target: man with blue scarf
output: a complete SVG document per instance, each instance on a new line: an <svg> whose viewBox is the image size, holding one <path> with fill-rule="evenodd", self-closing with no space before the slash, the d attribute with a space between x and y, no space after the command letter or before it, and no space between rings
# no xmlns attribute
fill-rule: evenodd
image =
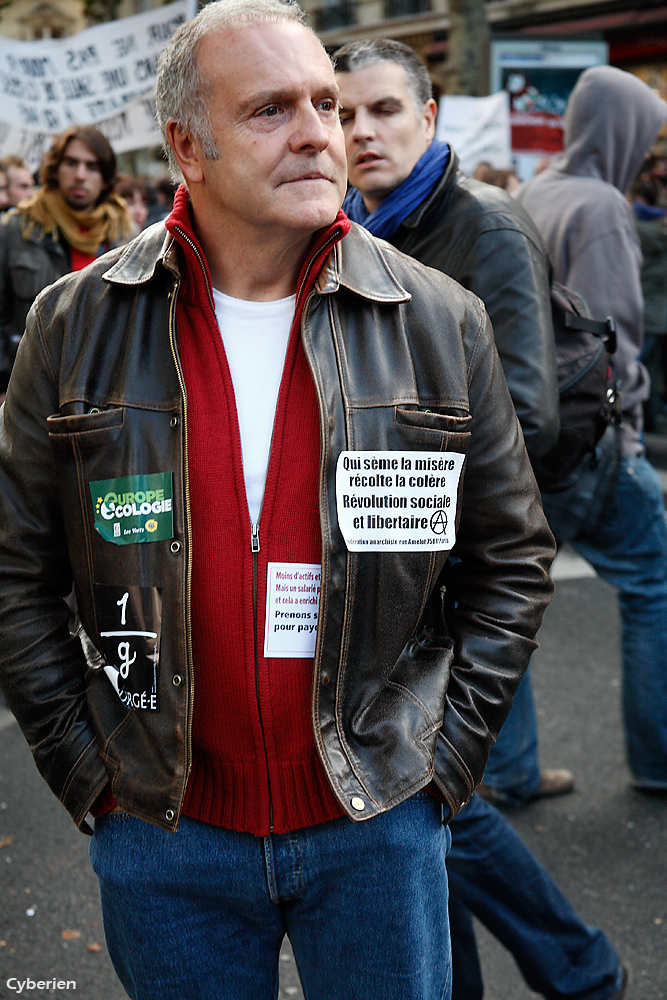
<svg viewBox="0 0 667 1000"><path fill-rule="evenodd" d="M483 299L494 327L494 336L530 456L536 458L548 451L558 436L558 396L550 298L550 270L543 242L526 212L502 190L463 176L452 148L434 139L436 106L427 69L412 49L398 42L382 39L350 43L334 53L351 186L343 206L348 217L416 259L453 277ZM453 1000L482 1000L483 988L471 917L471 911L510 949L530 987L546 997L576 1000L620 1000L627 988L627 972L603 932L584 925L543 867L493 806L476 795L451 823L452 847L448 862L453 963ZM535 786L526 789L526 800L572 791L573 779L569 771L542 771Z"/></svg>
<svg viewBox="0 0 667 1000"><path fill-rule="evenodd" d="M413 50L398 42L381 39L350 43L335 53L337 81L341 89L341 119L346 139L350 189L342 207L349 218L416 259L451 276L482 299L493 324L496 342L530 457L538 457L550 449L558 437L558 397L549 285L549 265L542 240L528 215L503 190L466 177L459 171L457 155L447 144L434 139L437 108L428 71Z"/></svg>

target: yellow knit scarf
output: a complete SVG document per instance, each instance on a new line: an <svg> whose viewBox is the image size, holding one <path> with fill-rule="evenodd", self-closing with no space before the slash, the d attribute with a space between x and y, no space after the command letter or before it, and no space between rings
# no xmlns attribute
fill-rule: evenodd
<svg viewBox="0 0 667 1000"><path fill-rule="evenodd" d="M113 193L108 195L103 202L90 211L79 211L70 207L59 190L42 188L18 206L22 219L22 236L28 239L38 225L57 239L59 230L69 245L82 253L95 254L106 243L113 245L129 238L132 232L132 225L123 200Z"/></svg>

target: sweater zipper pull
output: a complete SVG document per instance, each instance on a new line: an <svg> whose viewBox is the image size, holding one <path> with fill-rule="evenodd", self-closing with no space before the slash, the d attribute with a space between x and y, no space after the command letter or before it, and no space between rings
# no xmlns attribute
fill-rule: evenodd
<svg viewBox="0 0 667 1000"><path fill-rule="evenodd" d="M260 551L259 534L259 528L258 524L251 524L251 550L254 554Z"/></svg>

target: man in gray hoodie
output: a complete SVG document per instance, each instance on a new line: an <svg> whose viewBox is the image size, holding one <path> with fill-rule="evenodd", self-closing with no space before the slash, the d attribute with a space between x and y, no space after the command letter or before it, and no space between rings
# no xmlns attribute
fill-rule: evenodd
<svg viewBox="0 0 667 1000"><path fill-rule="evenodd" d="M565 492L543 496L546 514L559 544L568 541L618 591L622 630L623 708L627 754L634 786L649 793L667 794L667 532L659 481L645 456L642 435L642 401L649 396L649 377L638 358L643 340L643 307L640 277L641 255L632 210L625 194L667 117L667 104L637 77L607 65L584 71L573 90L565 115L565 152L549 168L520 187L516 197L532 217L547 246L557 279L585 297L595 317L614 316L618 335L616 366L621 385L623 410L620 430L607 430L595 461L587 460ZM512 759L512 748L504 745L504 728L484 779L511 802L514 761L504 769L503 762ZM523 697L514 704L523 717L512 722L536 737L536 720L531 700Z"/></svg>

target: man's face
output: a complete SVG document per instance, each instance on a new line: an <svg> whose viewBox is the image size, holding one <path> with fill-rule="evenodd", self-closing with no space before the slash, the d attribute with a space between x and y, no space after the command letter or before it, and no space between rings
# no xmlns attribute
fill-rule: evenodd
<svg viewBox="0 0 667 1000"><path fill-rule="evenodd" d="M104 183L98 159L85 143L79 139L73 138L67 144L56 175L58 187L69 206L73 209L86 212L92 210L103 191Z"/></svg>
<svg viewBox="0 0 667 1000"><path fill-rule="evenodd" d="M7 197L9 205L14 206L23 200L30 197L34 193L35 187L32 175L26 168L10 165L7 170Z"/></svg>
<svg viewBox="0 0 667 1000"><path fill-rule="evenodd" d="M190 186L195 211L209 212L222 228L232 225L250 241L263 239L270 232L311 233L334 221L346 190L345 142L338 118L337 89L330 60L316 38L303 26L294 22L260 23L206 36L198 52L201 72L210 85L209 109L212 132L220 155L218 160L205 159L200 152L201 182Z"/></svg>
<svg viewBox="0 0 667 1000"><path fill-rule="evenodd" d="M366 207L372 212L409 175L434 138L436 106L432 99L419 111L409 89L405 69L398 63L382 61L352 71L335 74L340 88L340 116L345 138L349 180L361 193Z"/></svg>

